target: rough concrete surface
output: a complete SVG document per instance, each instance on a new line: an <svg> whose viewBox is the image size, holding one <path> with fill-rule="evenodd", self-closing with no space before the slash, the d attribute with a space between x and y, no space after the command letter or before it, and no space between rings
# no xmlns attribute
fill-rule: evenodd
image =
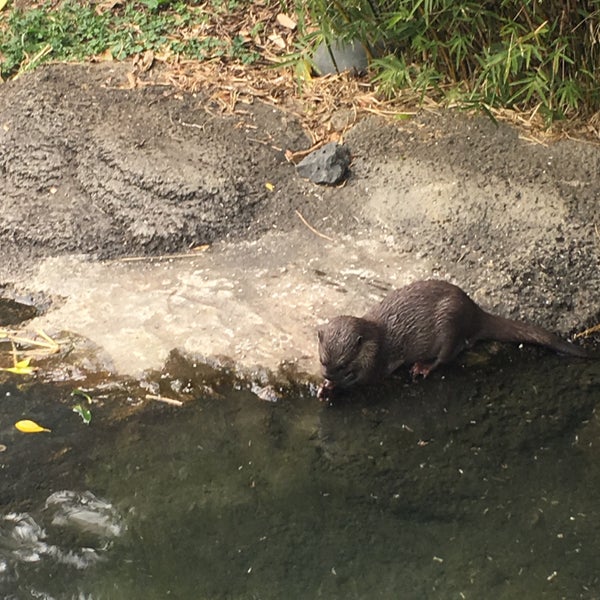
<svg viewBox="0 0 600 600"><path fill-rule="evenodd" d="M342 187L319 187L300 178L283 154L310 146L299 122L289 113L257 102L227 116L217 115L207 99L164 87L127 89L127 65L53 65L2 85L0 97L0 282L5 296L33 298L46 311L26 327L77 332L98 345L111 369L130 374L159 366L174 346L202 356L227 355L242 365L274 367L283 360L297 360L301 368L314 372L314 325L341 311L358 314L390 288L417 278L442 277L458 283L486 308L507 316L522 318L565 334L596 324L600 315L600 146L570 139L546 145L530 141L512 126L458 113L424 113L398 125L373 117L362 120L343 138L354 156L349 180ZM211 248L184 258L155 258L169 253L186 253L205 244ZM298 215L328 239L319 236L306 226ZM153 259L128 261L131 256Z"/></svg>

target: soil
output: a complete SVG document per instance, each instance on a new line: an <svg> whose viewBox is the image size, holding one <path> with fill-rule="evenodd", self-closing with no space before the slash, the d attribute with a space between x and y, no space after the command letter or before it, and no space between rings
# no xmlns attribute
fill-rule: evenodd
<svg viewBox="0 0 600 600"><path fill-rule="evenodd" d="M296 248L298 262L316 237L299 216L321 233L354 248L375 241L387 250L377 260L389 270L420 264L419 275L448 277L470 291L485 307L509 316L527 318L565 334L597 323L600 317L598 295L600 287L600 149L596 144L566 139L548 145L528 139L526 133L488 118L447 111L420 113L396 124L378 117L365 117L343 135L353 155L351 175L343 187L321 187L299 178L284 152L307 149L311 143L294 113L262 103L237 106L233 114L221 115L208 98L159 85L130 89L128 64L49 65L3 85L0 100L0 236L0 284L8 295L27 293L36 298L30 277L48 257L84 255L91 261L184 252L206 244L252 242L274 231L302 240ZM335 252L336 241L321 250Z"/></svg>

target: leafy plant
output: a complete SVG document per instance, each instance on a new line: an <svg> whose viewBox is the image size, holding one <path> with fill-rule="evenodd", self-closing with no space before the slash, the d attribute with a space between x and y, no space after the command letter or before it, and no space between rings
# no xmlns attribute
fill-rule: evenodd
<svg viewBox="0 0 600 600"><path fill-rule="evenodd" d="M68 0L55 7L49 4L31 10L5 10L0 13L0 76L6 78L35 66L44 60L83 60L109 51L119 60L149 50L204 60L217 57L228 57L249 64L259 59L258 52L248 49L239 35L230 40L198 33L199 28L212 20L216 22L221 14L230 8L215 0L209 5L178 0L140 0L136 2L126 2L110 10L100 11L93 4Z"/></svg>
<svg viewBox="0 0 600 600"><path fill-rule="evenodd" d="M390 96L404 88L469 104L479 102L486 106L505 106L519 108L538 107L549 120L600 110L600 76L596 67L600 59L600 0L575 1L503 0L476 2L469 0L354 0L347 2L319 0L307 0L302 5L318 28L305 39L358 39L376 55L372 65L376 73L375 80L384 94Z"/></svg>

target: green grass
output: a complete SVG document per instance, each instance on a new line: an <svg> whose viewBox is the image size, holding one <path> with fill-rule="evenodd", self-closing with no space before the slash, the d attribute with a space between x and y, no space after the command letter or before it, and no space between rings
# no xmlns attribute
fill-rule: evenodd
<svg viewBox="0 0 600 600"><path fill-rule="evenodd" d="M600 111L600 0L563 1L553 0L348 0L279 0L269 0L272 6L296 16L302 36L296 54L289 54L286 64L295 64L299 82L308 67L307 50L323 40L360 39L369 51L374 80L382 96L395 97L403 90L468 107L503 107L538 111L549 123L557 119L589 116ZM108 52L118 61L151 49L161 56L175 55L198 60L222 59L251 64L261 59L259 50L234 31L253 2L249 0L152 0L124 1L111 9L99 10L102 4L70 0L27 10L16 10L10 0L0 11L0 76L7 80L48 60L83 61ZM262 23L255 23L249 37L261 31Z"/></svg>
<svg viewBox="0 0 600 600"><path fill-rule="evenodd" d="M253 63L261 57L238 36L231 39L199 34L199 27L239 7L241 2L216 0L206 7L180 1L162 0L143 0L139 2L126 2L109 11L97 12L93 4L67 0L54 8L49 5L24 11L14 10L9 4L0 14L0 75L5 79L32 68L45 60L70 61L82 61L109 51L117 61L148 50L202 60L223 57L238 60L245 64Z"/></svg>

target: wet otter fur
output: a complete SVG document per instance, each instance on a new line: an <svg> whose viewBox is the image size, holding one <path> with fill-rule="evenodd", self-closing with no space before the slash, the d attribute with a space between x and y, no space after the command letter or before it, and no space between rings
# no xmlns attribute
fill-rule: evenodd
<svg viewBox="0 0 600 600"><path fill-rule="evenodd" d="M412 365L411 374L426 376L441 364L451 361L464 349L472 347L478 340L492 340L534 344L547 347L557 352L578 357L590 357L585 350L562 339L540 327L490 314L482 309L459 287L441 280L428 280L415 282L392 292L379 304L375 306L362 317L338 316L318 330L319 356L325 381L319 392L319 398L326 399L335 388L345 389L355 385L373 383L390 374L403 364Z"/></svg>

